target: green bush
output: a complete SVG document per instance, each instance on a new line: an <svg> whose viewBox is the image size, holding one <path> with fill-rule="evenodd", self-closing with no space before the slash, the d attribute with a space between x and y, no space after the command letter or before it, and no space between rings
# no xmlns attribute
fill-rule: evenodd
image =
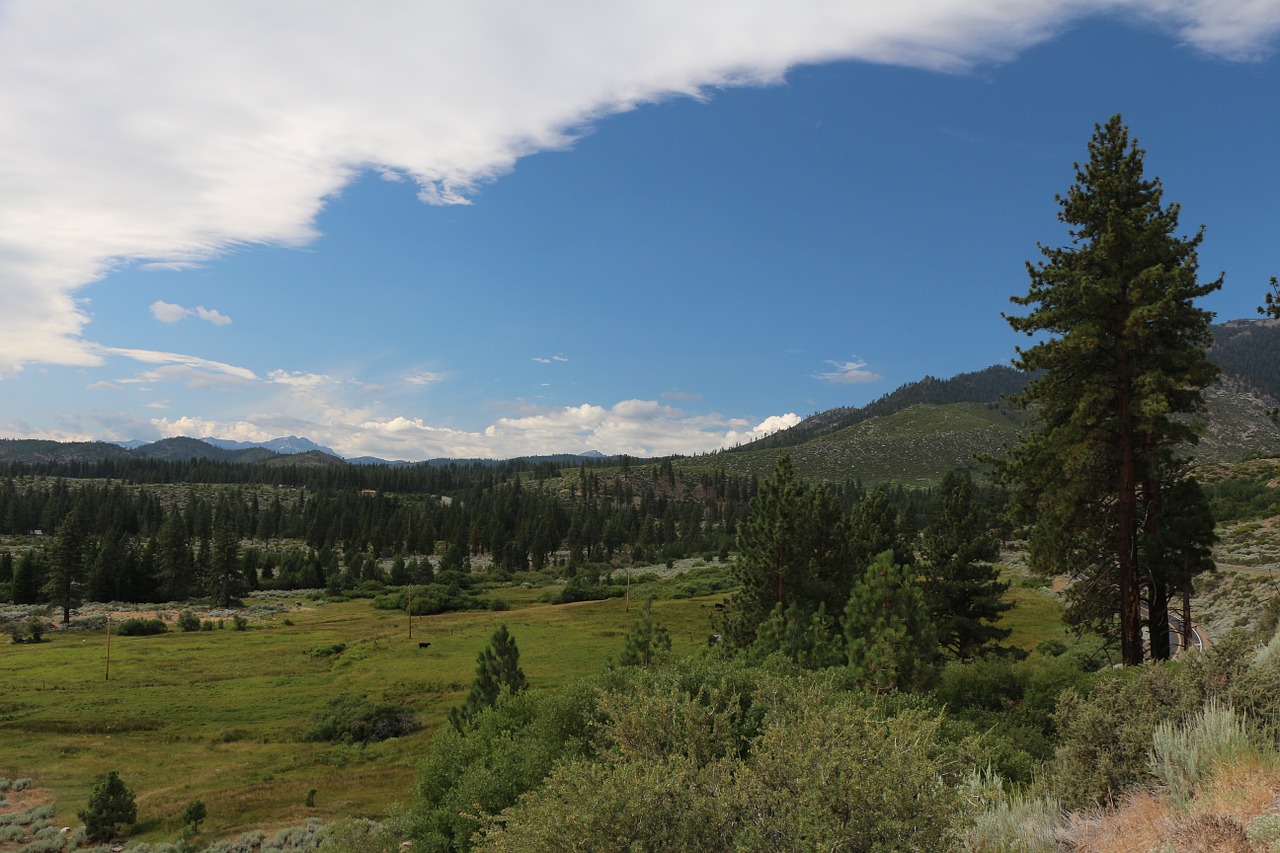
<svg viewBox="0 0 1280 853"><path fill-rule="evenodd" d="M311 657L316 658L332 657L343 653L348 646L344 643L341 642L332 644L315 646L306 653Z"/></svg>
<svg viewBox="0 0 1280 853"><path fill-rule="evenodd" d="M177 624L180 631L185 632L194 632L200 630L201 623L198 617L190 610L183 610L178 614Z"/></svg>
<svg viewBox="0 0 1280 853"><path fill-rule="evenodd" d="M483 821L476 848L482 850L613 849L622 838L635 849L719 851L848 850L956 851L969 816L938 736L938 717L926 711L896 710L870 696L833 687L830 679L797 676L781 679L756 669L746 705L731 671L721 670L727 681L688 692L677 686L697 671L676 669L662 674L639 669L635 687L606 693L600 703L607 716L601 728L602 754L559 764L546 780L497 817ZM734 733L754 731L743 750Z"/></svg>
<svg viewBox="0 0 1280 853"><path fill-rule="evenodd" d="M339 743L372 743L412 733L421 726L416 715L406 707L384 702L375 702L364 696L347 694L332 699L322 711L317 714L313 725L306 735L306 740Z"/></svg>
<svg viewBox="0 0 1280 853"><path fill-rule="evenodd" d="M457 586L434 583L414 587L412 593L412 615L434 615L447 612L488 609L488 602L465 591ZM406 611L409 595L407 588L399 591L376 596L371 605L377 609Z"/></svg>
<svg viewBox="0 0 1280 853"><path fill-rule="evenodd" d="M163 634L168 630L166 624L160 619L129 618L120 622L116 629L116 633L121 636L143 636Z"/></svg>

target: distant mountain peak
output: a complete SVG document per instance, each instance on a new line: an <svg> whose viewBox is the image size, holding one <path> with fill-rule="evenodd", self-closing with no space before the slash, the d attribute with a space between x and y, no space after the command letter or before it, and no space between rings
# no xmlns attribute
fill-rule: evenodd
<svg viewBox="0 0 1280 853"><path fill-rule="evenodd" d="M264 448L285 455L289 455L314 451L319 451L331 456L341 458L341 454L326 446L320 445L306 438L291 435L260 442L248 442L208 437L199 440L211 445L224 449L234 450L254 448Z"/></svg>

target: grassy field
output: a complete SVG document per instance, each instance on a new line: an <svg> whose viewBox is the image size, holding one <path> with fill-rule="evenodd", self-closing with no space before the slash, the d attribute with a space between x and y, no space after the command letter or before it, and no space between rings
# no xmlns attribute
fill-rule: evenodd
<svg viewBox="0 0 1280 853"><path fill-rule="evenodd" d="M552 688L617 658L638 608L618 599L556 606L537 603L541 590L503 589L513 610L414 617L412 639L405 614L373 609L367 600L333 603L303 602L303 607L251 622L248 631L221 630L111 639L111 680L105 680L105 632L52 633L42 645L0 645L0 777L32 777L55 794L60 823L73 823L97 776L113 769L138 793L139 840L170 840L180 831L179 814L186 803L199 796L209 808L202 838L227 837L255 827L269 830L302 823L306 818L380 817L394 802L407 802L430 738L469 689L477 655L499 623L506 623L520 646L522 665L534 689ZM410 736L365 747L306 742L302 737L328 699L347 692L404 703L420 714L424 729ZM1015 586L1009 591L1015 606L1002 621L1014 630L1012 642L1028 649L1047 636L1061 636L1060 607L1044 594ZM705 645L714 604L721 596L653 602L654 613L670 630L677 655ZM316 656L311 651L346 643L340 655ZM313 808L304 805L309 790L317 790Z"/></svg>
<svg viewBox="0 0 1280 853"><path fill-rule="evenodd" d="M392 802L408 800L415 770L432 734L469 689L477 655L499 623L506 622L521 648L522 665L534 689L554 687L572 677L594 671L621 652L625 635L636 615L620 600L553 606L535 603L539 590L503 590L515 609L504 613L474 612L414 618L412 640L405 614L372 609L368 601L317 604L252 623L246 632L230 630L112 638L110 680L105 680L105 632L52 633L41 645L0 645L0 777L32 777L57 795L59 820L74 823L98 775L115 768L138 795L139 839L168 841L180 828L178 816L186 802L200 796L209 808L204 837L226 836L248 829L301 824L306 817L381 816ZM345 692L406 703L420 714L424 729L411 736L365 747L304 742L302 736L328 699ZM717 598L654 602L654 613L670 628L677 654L706 643L710 606ZM317 658L310 650L346 642L345 652ZM317 790L314 809L303 804L312 788Z"/></svg>

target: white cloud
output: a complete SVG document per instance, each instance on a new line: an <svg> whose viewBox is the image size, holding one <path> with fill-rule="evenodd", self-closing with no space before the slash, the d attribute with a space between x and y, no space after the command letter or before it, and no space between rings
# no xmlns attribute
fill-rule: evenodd
<svg viewBox="0 0 1280 853"><path fill-rule="evenodd" d="M373 455L384 458L416 460L438 457L508 458L516 456L597 450L604 453L643 456L702 453L751 441L800 422L795 413L771 416L758 423L710 414L692 415L654 401L626 400L609 407L587 404L544 410L522 403L523 415L500 418L481 430L472 431L432 425L420 417L375 415L332 407L302 415L252 414L234 422L194 416L153 418L149 427L161 436L207 436L259 442L286 434L304 435L347 456Z"/></svg>
<svg viewBox="0 0 1280 853"><path fill-rule="evenodd" d="M192 310L177 304L157 300L151 304L150 309L152 314L158 321L169 324L176 323L188 317L193 316L216 325L227 325L232 322L231 318L214 309L208 309L203 306L198 306Z"/></svg>
<svg viewBox="0 0 1280 853"><path fill-rule="evenodd" d="M827 372L819 372L814 374L816 378L836 384L853 384L874 382L884 378L880 375L868 370L866 362L859 360L846 362L828 361L835 369Z"/></svg>
<svg viewBox="0 0 1280 853"><path fill-rule="evenodd" d="M215 325L228 325L232 323L231 318L213 309L207 309L202 306L197 306L194 310L195 314L201 319Z"/></svg>
<svg viewBox="0 0 1280 853"><path fill-rule="evenodd" d="M404 376L405 381L415 385L429 385L443 380L444 376L441 372L424 371Z"/></svg>
<svg viewBox="0 0 1280 853"><path fill-rule="evenodd" d="M289 386L301 390L309 390L325 384L330 384L335 381L327 375L280 370L272 370L268 375L268 380L273 383Z"/></svg>
<svg viewBox="0 0 1280 853"><path fill-rule="evenodd" d="M161 300L157 300L151 304L150 310L155 319L163 323L176 323L186 318L189 314L189 310L178 304L168 303Z"/></svg>
<svg viewBox="0 0 1280 853"><path fill-rule="evenodd" d="M0 18L0 377L31 363L99 365L104 354L82 337L90 320L74 293L121 263L143 262L147 268L186 269L234 246L255 243L297 246L314 239L316 213L357 171L372 166L386 179L413 180L427 203L462 203L477 185L509 171L522 155L567 146L592 120L672 95L697 95L714 87L777 82L789 66L845 58L942 70L1007 59L1086 15L1117 13L1163 27L1197 48L1232 59L1265 53L1280 27L1280 12L1272 0L901 0L892 4L837 0L625 0L603 3L480 3L464 0L419 3L283 5L244 0L200 4L153 0L83 0L74 4L10 0ZM196 308L208 322L226 323L225 314Z"/></svg>
<svg viewBox="0 0 1280 853"><path fill-rule="evenodd" d="M223 377L227 379L246 381L255 381L258 377L249 369L199 357L175 353L131 348L110 347L91 345L89 350L97 355L114 355L129 358L143 363L166 365L182 368L189 372ZM173 369L162 369L143 374L138 378L120 381L124 382L153 381L158 378L176 373Z"/></svg>

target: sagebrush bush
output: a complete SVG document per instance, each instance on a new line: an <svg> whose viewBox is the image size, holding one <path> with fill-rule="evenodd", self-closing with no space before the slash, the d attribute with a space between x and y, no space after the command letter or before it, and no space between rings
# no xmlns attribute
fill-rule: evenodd
<svg viewBox="0 0 1280 853"><path fill-rule="evenodd" d="M19 849L18 853L58 853L63 850L65 840L60 837L54 837L34 840Z"/></svg>
<svg viewBox="0 0 1280 853"><path fill-rule="evenodd" d="M1245 826L1245 831L1251 843L1265 845L1268 850L1273 850L1280 841L1280 814L1269 814L1256 817Z"/></svg>
<svg viewBox="0 0 1280 853"><path fill-rule="evenodd" d="M1270 750L1254 733L1245 718L1228 707L1211 700L1201 711L1182 724L1164 721L1157 724L1153 733L1153 743L1148 763L1150 771L1167 790L1169 800L1179 807L1186 804L1198 785L1210 776L1217 768L1238 762L1247 756L1259 756Z"/></svg>
<svg viewBox="0 0 1280 853"><path fill-rule="evenodd" d="M0 843L11 843L25 840L27 836L27 832L21 827L14 825L0 825Z"/></svg>

